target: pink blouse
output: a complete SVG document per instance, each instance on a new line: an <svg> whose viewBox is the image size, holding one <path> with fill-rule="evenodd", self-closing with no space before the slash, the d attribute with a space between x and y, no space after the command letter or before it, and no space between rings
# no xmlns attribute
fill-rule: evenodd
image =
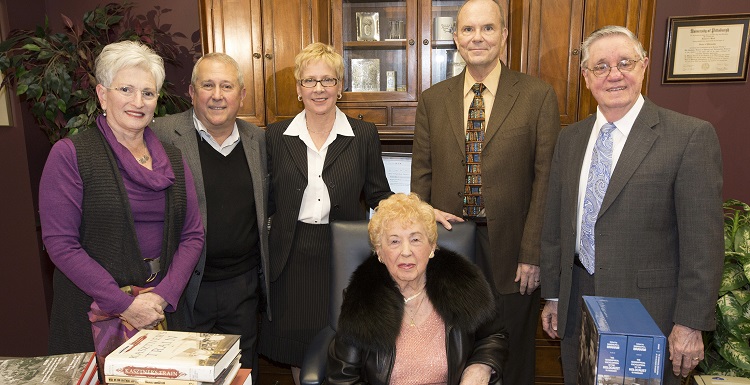
<svg viewBox="0 0 750 385"><path fill-rule="evenodd" d="M446 348L445 324L434 308L427 319L420 325L410 326L408 322L404 323L396 342L396 356L390 379L390 384L408 385L447 384L448 378L448 370Z"/></svg>

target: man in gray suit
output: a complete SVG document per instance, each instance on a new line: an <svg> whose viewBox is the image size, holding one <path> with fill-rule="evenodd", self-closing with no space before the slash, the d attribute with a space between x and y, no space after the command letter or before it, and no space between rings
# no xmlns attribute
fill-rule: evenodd
<svg viewBox="0 0 750 385"><path fill-rule="evenodd" d="M549 299L542 312L543 329L554 339L560 336L565 384L576 384L582 295L639 298L668 339L669 360L665 360L664 384L676 384L694 368L703 357L702 330L711 330L715 327L714 311L723 264L722 170L720 148L714 128L707 122L658 107L639 93L649 61L636 36L624 27L608 26L592 33L582 45L582 72L587 86L598 103L597 113L564 129L559 137L552 165L542 243L542 297ZM607 175L609 181L596 188L587 188L598 175ZM604 198L592 199L598 190ZM608 168L607 174L596 171Z"/></svg>
<svg viewBox="0 0 750 385"><path fill-rule="evenodd" d="M268 186L265 137L263 130L236 117L246 94L242 74L236 61L225 53L210 53L198 60L194 67L189 89L194 109L172 116L156 119L153 128L161 140L180 148L194 176L200 209L206 232L206 246L185 291L187 307L178 310L185 325L170 325L172 329L201 332L211 332L241 335L242 367L252 368L253 382L257 382L257 320L260 303L267 302L259 297L261 293L268 294L268 248L267 215Z"/></svg>
<svg viewBox="0 0 750 385"><path fill-rule="evenodd" d="M411 189L436 208L439 221L449 227L448 221L472 220L477 224L477 261L494 289L499 316L503 319L509 335L509 348L512 353L503 373L503 384L533 384L535 375L535 335L540 305L539 280L540 238L549 169L555 142L560 129L557 98L551 86L539 79L509 69L499 60L506 47L507 31L501 7L493 0L469 0L459 10L454 40L467 66L461 74L434 85L422 93L418 104L413 147ZM475 94L472 90L476 83L483 83L484 125L481 158L481 199L484 207L477 216L464 211L464 203L470 200L465 192L467 181L467 148L472 146L467 141L467 119Z"/></svg>

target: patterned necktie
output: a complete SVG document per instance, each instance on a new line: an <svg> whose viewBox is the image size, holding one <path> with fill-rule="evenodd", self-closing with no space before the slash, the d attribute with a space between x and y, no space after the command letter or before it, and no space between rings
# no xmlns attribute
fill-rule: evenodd
<svg viewBox="0 0 750 385"><path fill-rule="evenodd" d="M595 260L595 225L601 206L602 201L607 189L611 174L613 141L611 133L616 127L611 123L606 123L601 128L592 153L591 163L586 186L586 191L584 199L581 229L581 243L579 256L582 264L590 274L594 274Z"/></svg>
<svg viewBox="0 0 750 385"><path fill-rule="evenodd" d="M481 192L481 154L485 130L485 116L484 101L481 93L487 88L481 83L476 83L471 87L474 93L474 97L469 109L468 119L468 123L465 135L466 171L466 177L463 212L464 216L469 218L476 217L481 213L484 207Z"/></svg>

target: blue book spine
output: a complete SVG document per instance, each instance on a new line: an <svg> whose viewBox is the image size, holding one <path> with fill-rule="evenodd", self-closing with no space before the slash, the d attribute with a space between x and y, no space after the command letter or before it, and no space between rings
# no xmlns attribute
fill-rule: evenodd
<svg viewBox="0 0 750 385"><path fill-rule="evenodd" d="M626 360L625 371L625 376L624 385L649 385L650 380L653 356L653 338L644 336L628 336L628 340Z"/></svg>
<svg viewBox="0 0 750 385"><path fill-rule="evenodd" d="M666 340L665 336L661 335L662 336L653 336L653 348L652 363L650 377L650 385L661 385L663 376L664 361L665 359Z"/></svg>
<svg viewBox="0 0 750 385"><path fill-rule="evenodd" d="M606 334L600 334L598 361L597 367L596 380L598 385L603 385L624 384L624 369L626 358L627 343L628 339L626 335Z"/></svg>

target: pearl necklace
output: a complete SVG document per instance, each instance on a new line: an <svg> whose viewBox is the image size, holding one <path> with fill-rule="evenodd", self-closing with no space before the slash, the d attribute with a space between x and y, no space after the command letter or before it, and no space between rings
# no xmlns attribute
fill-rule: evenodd
<svg viewBox="0 0 750 385"><path fill-rule="evenodd" d="M408 297L409 298L404 298L404 303L407 303L412 300L419 296L423 291L425 289L421 290L417 293L412 296Z"/></svg>

